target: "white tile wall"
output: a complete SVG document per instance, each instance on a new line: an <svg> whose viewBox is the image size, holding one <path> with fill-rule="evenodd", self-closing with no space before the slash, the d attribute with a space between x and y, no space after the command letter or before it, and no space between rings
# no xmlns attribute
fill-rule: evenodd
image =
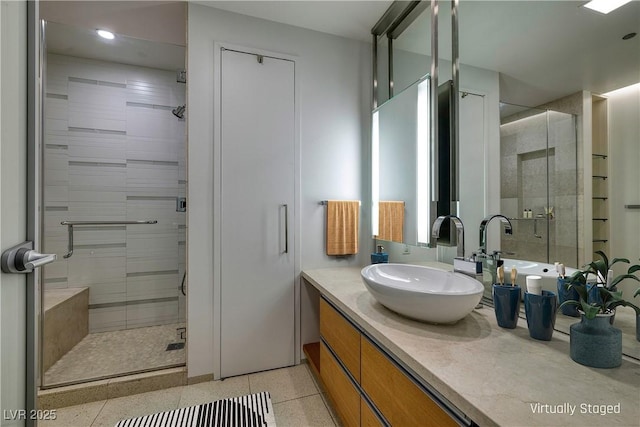
<svg viewBox="0 0 640 427"><path fill-rule="evenodd" d="M93 132L89 131L82 131L74 130L69 133L68 141L69 147L69 155L78 161L91 162L102 162L106 163L115 162L122 162L122 159L126 159L127 139L125 135Z"/></svg>
<svg viewBox="0 0 640 427"><path fill-rule="evenodd" d="M90 288L90 332L96 332L185 321L185 300L179 289L185 269L185 214L176 212L176 197L185 195L186 178L185 149L185 123L172 115L171 109L185 103L185 85L175 82L175 71L166 71L49 54L47 72L47 95L45 105L45 148L44 171L45 181L44 248L59 255L58 261L44 268L45 288L86 286ZM59 223L65 220L87 221L155 219L159 224L104 227L74 227L74 255L67 260L62 257L67 251L68 239L67 228Z"/></svg>
<svg viewBox="0 0 640 427"><path fill-rule="evenodd" d="M177 301L169 301L167 302L160 302L144 304L138 304L128 305L126 308L126 321L128 327L140 327L156 325L160 323L175 323L178 316L178 306Z"/></svg>
<svg viewBox="0 0 640 427"><path fill-rule="evenodd" d="M89 327L91 332L103 332L124 329L127 327L126 316L126 307L122 306L116 307L97 308L89 310Z"/></svg>

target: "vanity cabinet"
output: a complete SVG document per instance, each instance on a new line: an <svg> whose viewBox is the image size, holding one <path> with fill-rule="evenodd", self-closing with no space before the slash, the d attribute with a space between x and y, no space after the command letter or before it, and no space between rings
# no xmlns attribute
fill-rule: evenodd
<svg viewBox="0 0 640 427"><path fill-rule="evenodd" d="M361 397L361 401L360 405L361 411L361 420L360 425L364 427L381 427L385 425L375 413L374 411L364 398Z"/></svg>
<svg viewBox="0 0 640 427"><path fill-rule="evenodd" d="M364 333L323 298L320 298L320 326L321 342L305 346L305 351L314 370L319 376L338 414L345 426L453 426L461 424L438 404L429 393L414 380L409 373L395 362Z"/></svg>
<svg viewBox="0 0 640 427"><path fill-rule="evenodd" d="M373 403L392 426L454 426L459 425L423 391L383 353L367 339L362 337L361 357L362 369L362 378L361 385L363 392L367 394Z"/></svg>
<svg viewBox="0 0 640 427"><path fill-rule="evenodd" d="M351 325L348 320L334 309L324 299L320 299L320 333L322 338L332 349L353 377L356 382L360 383L360 332Z"/></svg>
<svg viewBox="0 0 640 427"><path fill-rule="evenodd" d="M332 402L336 411L340 417L344 425L348 427L355 426L359 426L361 418L360 413L360 395L359 391L346 374L325 344L321 342L320 349L320 353L321 379Z"/></svg>

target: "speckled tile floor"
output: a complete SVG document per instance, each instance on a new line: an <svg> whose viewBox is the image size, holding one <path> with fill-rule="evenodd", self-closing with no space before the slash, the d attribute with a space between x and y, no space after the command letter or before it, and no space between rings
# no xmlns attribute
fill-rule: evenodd
<svg viewBox="0 0 640 427"><path fill-rule="evenodd" d="M39 427L86 427L113 426L120 420L179 408L267 390L271 393L277 427L332 427L341 425L337 419L321 388L316 382L307 364L305 363L296 366L229 378L222 381L213 381L156 391L69 407L55 410L55 420L39 421Z"/></svg>
<svg viewBox="0 0 640 427"><path fill-rule="evenodd" d="M185 363L185 349L166 351L168 344L178 342L176 328L186 326L182 324L169 324L167 325L147 327L125 330L89 334L50 368L45 374L45 384L52 385L111 376L115 376L148 369L156 369Z"/></svg>

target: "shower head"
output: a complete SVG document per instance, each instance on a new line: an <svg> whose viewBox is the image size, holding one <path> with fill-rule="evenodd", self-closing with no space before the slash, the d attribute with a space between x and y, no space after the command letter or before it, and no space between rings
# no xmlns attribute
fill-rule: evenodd
<svg viewBox="0 0 640 427"><path fill-rule="evenodd" d="M173 109L172 108L172 113L181 120L182 118L183 120L186 107L186 105L182 105L184 106L179 106Z"/></svg>

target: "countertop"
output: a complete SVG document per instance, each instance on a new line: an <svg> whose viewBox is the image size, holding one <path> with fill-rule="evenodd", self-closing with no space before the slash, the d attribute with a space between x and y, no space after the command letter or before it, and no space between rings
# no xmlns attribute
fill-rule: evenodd
<svg viewBox="0 0 640 427"><path fill-rule="evenodd" d="M492 308L479 308L454 325L435 325L414 321L396 314L379 304L366 289L362 281L359 268L329 268L303 271L301 276L404 364L475 422L482 426L498 425L503 426L640 426L640 365L624 358L621 367L612 369L589 368L574 362L569 355L569 337L556 331L551 341L538 341L529 337L526 320L520 319L516 329L504 329L497 326ZM429 263L433 266L451 268L445 264Z"/></svg>

